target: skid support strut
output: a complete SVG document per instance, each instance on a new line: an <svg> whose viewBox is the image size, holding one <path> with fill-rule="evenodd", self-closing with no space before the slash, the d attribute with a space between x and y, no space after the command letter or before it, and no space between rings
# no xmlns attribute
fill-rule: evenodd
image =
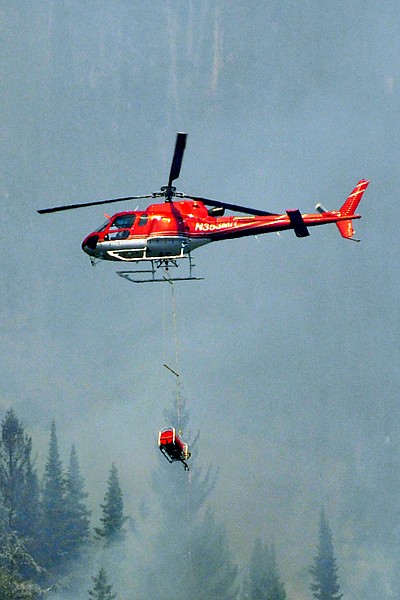
<svg viewBox="0 0 400 600"><path fill-rule="evenodd" d="M192 272L195 265L190 254L189 255L175 258L156 258L146 261L148 264L150 261L151 269L145 269L117 271L117 273L120 277L124 278L133 283L162 282L186 281L199 280L203 280L204 278L194 276ZM185 260L188 259L188 276L184 277L171 277L170 268L178 268L181 260ZM157 277L157 269L162 269L164 273L162 277ZM148 276L145 278L139 278L140 275Z"/></svg>

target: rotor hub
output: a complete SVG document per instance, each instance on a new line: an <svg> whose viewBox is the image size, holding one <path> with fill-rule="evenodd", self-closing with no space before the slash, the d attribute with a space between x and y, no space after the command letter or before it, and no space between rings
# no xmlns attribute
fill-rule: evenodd
<svg viewBox="0 0 400 600"><path fill-rule="evenodd" d="M166 186L162 186L161 188L162 196L163 194L167 202L172 202L172 198L176 195L176 187L168 185Z"/></svg>

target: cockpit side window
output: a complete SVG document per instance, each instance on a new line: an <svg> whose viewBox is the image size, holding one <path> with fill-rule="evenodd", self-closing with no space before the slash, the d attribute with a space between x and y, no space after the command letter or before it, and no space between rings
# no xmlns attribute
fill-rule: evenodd
<svg viewBox="0 0 400 600"><path fill-rule="evenodd" d="M122 215L115 217L110 227L112 229L131 229L135 220L136 216L137 215Z"/></svg>
<svg viewBox="0 0 400 600"><path fill-rule="evenodd" d="M147 224L148 220L148 214L142 214L139 219L138 226L143 226Z"/></svg>

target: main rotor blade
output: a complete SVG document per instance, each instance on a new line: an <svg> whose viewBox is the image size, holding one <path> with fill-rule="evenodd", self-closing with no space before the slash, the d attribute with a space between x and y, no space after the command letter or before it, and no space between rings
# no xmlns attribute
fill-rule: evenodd
<svg viewBox="0 0 400 600"><path fill-rule="evenodd" d="M187 134L185 133L177 133L177 137L175 147L173 159L171 165L170 174L169 176L168 187L170 187L173 181L179 177L182 162L183 154L185 149Z"/></svg>
<svg viewBox="0 0 400 600"><path fill-rule="evenodd" d="M206 198L200 197L189 196L185 194L185 197L203 202L206 206L222 207L228 210L245 213L258 216L276 216L277 213L273 213L261 210L234 204L226 203L218 201L211 200Z"/></svg>
<svg viewBox="0 0 400 600"><path fill-rule="evenodd" d="M155 197L151 194L147 195L137 196L131 197L119 198L107 200L90 202L86 203L82 203L70 205L59 206L45 209L41 209L37 211L39 214L43 214L56 212L70 210L83 207L99 205L107 204L125 201L129 200L133 200L145 198L150 198Z"/></svg>

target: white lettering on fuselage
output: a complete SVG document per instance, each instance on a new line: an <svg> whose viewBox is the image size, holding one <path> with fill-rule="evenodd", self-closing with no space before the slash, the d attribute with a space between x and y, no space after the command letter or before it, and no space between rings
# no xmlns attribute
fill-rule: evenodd
<svg viewBox="0 0 400 600"><path fill-rule="evenodd" d="M227 229L234 228L239 226L240 225L233 221L228 221L230 222L210 223L198 223L198 221L195 225L195 231L215 231L223 229Z"/></svg>

